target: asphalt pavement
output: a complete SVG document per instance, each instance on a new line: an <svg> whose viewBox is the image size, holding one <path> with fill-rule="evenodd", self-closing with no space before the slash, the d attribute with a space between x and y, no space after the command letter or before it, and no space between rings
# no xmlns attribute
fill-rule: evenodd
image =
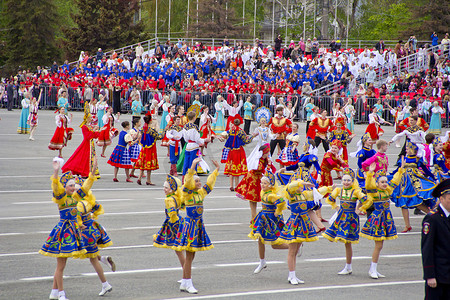
<svg viewBox="0 0 450 300"><path fill-rule="evenodd" d="M350 299L423 299L424 282L422 278L420 239L422 217L411 214L412 231L405 234L400 233L398 239L385 242L377 269L387 278L375 280L368 276L374 242L363 238L353 248L353 274L348 276L336 275L345 266L345 251L343 243L332 243L321 237L319 241L305 244L297 261L297 276L306 282L295 287L288 283L287 251L266 248L267 268L257 275L252 274L259 262L256 242L247 237L249 232L250 210L247 202L239 199L229 189L229 179L223 175L224 163L214 189L204 202L204 217L207 232L216 248L197 253L193 264L192 279L200 294L194 295L180 292L177 281L183 276L176 254L171 250L152 247L152 235L158 231L165 217L163 183L170 166L166 148L158 145L159 169L152 173L152 180L157 186L140 186L135 183L126 183L123 170L119 171L119 183L113 183L113 169L104 158L99 158L100 179L94 183L93 192L106 211L98 221L105 227L114 244L108 248L101 250L101 254L113 257L118 269L114 273L104 266L107 279L114 289L103 298L112 299L216 299L220 298L247 299ZM39 122L34 141L29 141L27 135L16 134L21 110L10 112L0 110L0 299L49 299L56 259L37 254L39 249L59 219L57 207L51 200L50 177L52 173L51 161L58 153L47 148L55 129L54 114L50 111L39 111ZM70 300L85 299L99 299L101 284L89 260L69 259L65 272L64 288ZM76 132L63 153L65 160L70 156L82 140L80 127L83 113L75 112L72 126ZM223 144L217 140L207 148L205 159L212 168L211 159L219 160ZM400 209L391 205L398 232L404 227ZM366 125L356 125L357 138L349 145L349 152L356 151L356 142L364 132ZM387 152L392 167L400 149L392 145ZM334 212L329 205L324 205L322 212L327 220ZM384 127L386 140L394 135L393 127ZM301 136L305 138L305 123L299 123ZM117 140L105 150L108 158ZM356 159L350 158L350 166L356 169ZM121 120L131 120L131 115L122 115ZM253 149L254 143L246 146L247 153ZM289 215L289 211L284 211L285 220ZM325 152L319 148L319 158ZM361 216L361 225L367 219Z"/></svg>

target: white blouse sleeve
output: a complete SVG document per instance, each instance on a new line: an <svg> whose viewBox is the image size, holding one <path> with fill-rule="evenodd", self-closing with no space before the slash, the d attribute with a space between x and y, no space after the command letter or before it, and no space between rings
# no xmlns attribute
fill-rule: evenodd
<svg viewBox="0 0 450 300"><path fill-rule="evenodd" d="M62 125L61 119L59 114L55 116L55 122L57 127L61 127Z"/></svg>
<svg viewBox="0 0 450 300"><path fill-rule="evenodd" d="M27 108L31 105L25 100L27 99L23 99L21 102L23 108Z"/></svg>

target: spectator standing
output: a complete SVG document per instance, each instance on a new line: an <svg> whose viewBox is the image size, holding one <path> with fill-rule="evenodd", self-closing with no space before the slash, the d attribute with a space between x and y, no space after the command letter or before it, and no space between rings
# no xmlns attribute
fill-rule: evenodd
<svg viewBox="0 0 450 300"><path fill-rule="evenodd" d="M279 53L281 50L282 40L281 35L278 35L274 42L275 42L274 48L276 52L276 56L277 56L281 53Z"/></svg>
<svg viewBox="0 0 450 300"><path fill-rule="evenodd" d="M104 54L101 48L98 48L98 50L96 54L96 57L97 61L101 61L103 57Z"/></svg>
<svg viewBox="0 0 450 300"><path fill-rule="evenodd" d="M8 111L12 111L14 99L14 87L13 82L12 80L8 81L8 82L6 90L7 94L7 107Z"/></svg>
<svg viewBox="0 0 450 300"><path fill-rule="evenodd" d="M137 58L138 56L141 60L143 57L144 49L141 45L141 43L138 43L135 50L136 56Z"/></svg>
<svg viewBox="0 0 450 300"><path fill-rule="evenodd" d="M446 33L444 39L441 40L441 47L444 54L444 56L449 54L449 50L450 42L449 35L450 34Z"/></svg>
<svg viewBox="0 0 450 300"><path fill-rule="evenodd" d="M431 34L432 46L437 46L438 44L438 37L436 33L434 32Z"/></svg>
<svg viewBox="0 0 450 300"><path fill-rule="evenodd" d="M385 45L383 39L380 39L380 41L376 43L375 48L378 51L382 53L385 51Z"/></svg>

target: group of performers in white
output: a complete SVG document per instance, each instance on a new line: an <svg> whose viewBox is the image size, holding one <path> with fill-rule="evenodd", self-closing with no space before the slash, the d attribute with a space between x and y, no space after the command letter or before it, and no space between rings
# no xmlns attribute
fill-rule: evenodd
<svg viewBox="0 0 450 300"><path fill-rule="evenodd" d="M166 217L160 230L153 236L154 246L174 250L183 269L180 290L193 294L197 293L192 281L191 271L196 252L213 249L203 221L203 201L213 189L220 169L221 162L225 164L224 173L230 180L230 190L240 198L249 202L251 219L249 238L257 240L260 261L253 273L257 274L266 269L265 244L275 249L287 249L288 274L287 281L293 285L305 283L296 272L296 259L303 243L318 241L320 234L331 242L341 242L345 245L346 265L337 274L352 275L352 245L358 243L360 236L374 241L374 248L368 274L373 279L384 278L377 266L384 240L397 239L397 230L390 209L391 201L402 210L405 226L402 232L410 232L409 209L418 208L428 214L437 204L431 192L441 180L449 177L449 133L444 136L427 133L427 124L411 110L411 115L396 126L405 128L390 141L381 140L383 132L380 125L384 122L375 112L370 117L371 122L358 142L358 151L348 154L347 146L355 137L352 121L338 111L332 118L314 106L308 123L306 137L298 132L298 125L284 115L284 106L276 107L274 115L267 107L260 107L253 114L258 127L249 135L240 127L243 121L238 112L243 103L226 104L231 114L226 123L220 100L216 115L209 115L208 107L193 105L184 116L184 110L165 103L162 125L156 123L157 107L153 103L142 122L140 116L134 116L132 122L123 121L121 133L113 127L119 118L107 107L102 126L98 127L98 118L90 104L86 104L84 120L82 124L83 142L63 166L63 160L56 157L53 163L54 172L52 177L53 201L58 204L60 220L41 249L41 254L58 258L50 299L67 299L63 287L63 271L68 257L89 258L102 283L101 296L112 290L103 273L100 261L115 270L115 264L110 257L100 256L99 249L113 244L106 232L96 220L104 211L89 188L100 175L97 167L94 140L103 148L102 157L113 136L118 136L118 142L107 163L114 167L114 182L118 181L118 169L125 169L127 182L131 182L134 176L140 186L147 170L146 185L153 185L150 172L159 168L156 147L157 139L168 148L170 171L164 184L164 204ZM48 148L60 151L67 143L73 130L68 127L69 119L62 108L57 115L57 129ZM213 161L214 170L204 161L204 150L215 139L224 143L221 161ZM392 143L399 144L403 136L406 140L393 172L388 173L387 147ZM328 203L336 212L328 222L321 215L322 203ZM358 167L355 171L348 167L349 156L356 158ZM317 147L321 142L326 152L321 161L317 156ZM249 155L245 154L244 146L256 140L256 145ZM332 175L333 170L342 182L342 187L336 187ZM204 185L197 174L209 174ZM289 206L290 214L286 220L283 213ZM367 216L367 220L360 226L360 216ZM140 170L139 175L134 175L134 170ZM58 177L60 167L64 173ZM258 202L262 207L258 213Z"/></svg>

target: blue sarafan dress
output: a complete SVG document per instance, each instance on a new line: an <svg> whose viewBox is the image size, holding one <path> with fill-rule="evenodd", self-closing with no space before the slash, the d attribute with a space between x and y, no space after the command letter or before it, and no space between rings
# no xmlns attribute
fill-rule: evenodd
<svg viewBox="0 0 450 300"><path fill-rule="evenodd" d="M90 192L84 199L89 199L88 202L93 202L90 210L86 212L84 210L82 213L81 218L83 225L87 227L82 232L82 236L86 251L86 253L76 257L77 258L94 258L99 256L99 248L105 248L111 246L113 243L108 235L102 225L97 222L96 220L98 216L104 213L103 206L94 201L95 199ZM86 201L84 200L77 204L80 212L80 203L82 207L86 207Z"/></svg>
<svg viewBox="0 0 450 300"><path fill-rule="evenodd" d="M359 243L359 238L360 226L359 217L355 211L358 200L362 203L367 202L367 198L360 188L348 187L350 188L335 188L326 200L332 207L333 210L337 207L336 200L338 197L340 200L340 206L335 220L332 224L322 235L329 240L336 243L338 241L346 243Z"/></svg>
<svg viewBox="0 0 450 300"><path fill-rule="evenodd" d="M19 124L17 129L17 133L22 134L28 134L30 131L30 126L27 122L28 120L29 112L30 100L26 98L24 99L23 99L21 103L22 107L21 115L20 117Z"/></svg>
<svg viewBox="0 0 450 300"><path fill-rule="evenodd" d="M154 240L153 245L154 247L165 248L176 248L176 241L178 233L183 223L183 218L179 214L180 205L180 201L174 193L173 193L166 196L165 203L165 213L166 217L163 223L161 228L158 233L153 235Z"/></svg>
<svg viewBox="0 0 450 300"><path fill-rule="evenodd" d="M366 185L367 201L359 208L364 213L373 203L374 210L365 223L361 230L360 235L361 236L371 240L379 241L396 239L398 237L393 217L390 208L390 200L393 192L402 179L402 175L406 172L403 168L399 168L397 172L390 181L388 187L384 190L382 190L377 187L373 172L366 172Z"/></svg>
<svg viewBox="0 0 450 300"><path fill-rule="evenodd" d="M134 144L132 144L129 148L130 159L133 163L137 161L139 157L140 152L142 148L142 147L139 142ZM135 128L132 128L130 131L131 134L137 138L140 131Z"/></svg>
<svg viewBox="0 0 450 300"><path fill-rule="evenodd" d="M46 241L39 251L40 254L53 257L76 257L86 253L85 245L82 236L81 231L77 222L77 216L78 212L77 208L77 204L89 191L93 183L96 179L94 175L90 173L88 178L83 184L82 188L70 196L66 194L65 189L63 185L58 178L51 177L52 183L53 196L52 200L58 205L60 216L60 220L56 226L54 227Z"/></svg>
<svg viewBox="0 0 450 300"><path fill-rule="evenodd" d="M436 203L436 199L431 195L436 185L434 176L425 164L422 159L416 156L408 156L405 157L405 171L402 176L400 182L394 191L393 190L392 201L395 203L396 207L407 208L414 208L421 204L428 206L429 208L433 208ZM401 160L396 164L401 165ZM423 171L425 175L423 175L419 168ZM392 173L397 172L397 170Z"/></svg>
<svg viewBox="0 0 450 300"><path fill-rule="evenodd" d="M286 170L291 171L297 171L293 173L277 173L277 178L282 185L286 185L290 182L299 179L303 181L313 183L317 189L318 188L318 184L310 172L311 166L315 166L315 171L320 177L321 171L320 165L318 162L318 158L316 155L308 153L303 153L299 158L298 164L286 167ZM306 190L313 190L309 187L305 187Z"/></svg>
<svg viewBox="0 0 450 300"><path fill-rule="evenodd" d="M215 184L218 173L217 169L208 176L207 182L200 190L195 190L194 170L189 169L185 177L185 182L182 188L183 197L183 201L186 208L186 213L187 215L184 220L182 227L179 231L176 241L176 245L173 249L177 251L183 251L183 250L191 252L204 251L214 248L206 232L203 220L203 203L204 199L212 190Z"/></svg>
<svg viewBox="0 0 450 300"><path fill-rule="evenodd" d="M121 131L118 138L118 143L112 153L107 163L115 167L122 168L131 169L132 165L130 156L129 152L127 148L127 143L125 140L125 135L128 133L125 131Z"/></svg>
<svg viewBox="0 0 450 300"><path fill-rule="evenodd" d="M357 152L356 156L358 160L357 159L358 170L356 176L358 182L360 187L364 192L365 190L365 179L364 172L362 168L362 163L369 158L373 156L377 153L374 149L366 148L368 147L364 147L359 151Z"/></svg>
<svg viewBox="0 0 450 300"><path fill-rule="evenodd" d="M251 222L251 231L248 236L249 237L255 240L259 240L265 244L279 244L278 239L284 226L282 211L286 208L286 203L283 198L276 194L274 188L267 191L261 191L261 199L262 209Z"/></svg>
<svg viewBox="0 0 450 300"><path fill-rule="evenodd" d="M311 242L319 240L319 238L315 230L312 222L308 214L310 207L309 202L314 203L314 196L312 190L306 190L299 181L293 181L286 186L285 191L285 196L289 201L289 207L291 211L291 214L281 232L278 242L281 243L292 243ZM323 187L318 190L318 193L325 194L330 192L328 187ZM300 193L297 192L298 188L302 190Z"/></svg>
<svg viewBox="0 0 450 300"><path fill-rule="evenodd" d="M217 134L222 132L225 131L226 127L224 115L224 106L222 102L216 102L215 105L216 115L215 113L216 122L212 124L212 130Z"/></svg>
<svg viewBox="0 0 450 300"><path fill-rule="evenodd" d="M445 164L445 160L446 162L445 156L441 153L435 153L433 157L433 159L434 173L436 177L438 182L440 182L446 179L450 178L449 170ZM441 172L445 174L443 176Z"/></svg>

